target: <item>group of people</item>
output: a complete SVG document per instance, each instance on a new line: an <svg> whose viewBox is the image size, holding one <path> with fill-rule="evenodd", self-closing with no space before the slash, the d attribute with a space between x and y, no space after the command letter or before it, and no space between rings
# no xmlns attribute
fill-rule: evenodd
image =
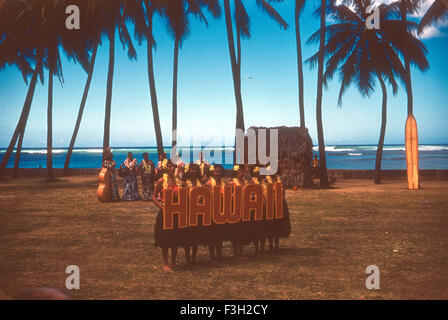
<svg viewBox="0 0 448 320"><path fill-rule="evenodd" d="M113 153L109 151L105 154L105 159L103 163L103 168L107 168L111 177L112 200L117 201L121 199L127 201L145 200L150 202L154 187L154 183L161 173L156 169L153 161L149 159L149 154L145 152L143 155L143 159L140 163L133 157L133 153L129 152L125 161L119 166L119 175L124 178L123 198L119 196L117 179L115 171L116 163L113 159ZM140 174L142 182L142 197L140 196L137 177Z"/></svg>
<svg viewBox="0 0 448 320"><path fill-rule="evenodd" d="M268 240L270 252L276 252L279 248L279 238L289 236L290 230L289 214L286 202L284 200L284 222L273 227L274 232L254 233L249 225L242 223L240 229L222 229L217 233L202 238L195 237L192 232L187 243L183 240L179 242L180 238L185 239L185 234L181 237L172 236L172 232L178 232L178 230L169 231L163 230L163 197L162 193L164 189L171 189L175 191L182 187L191 188L198 186L223 186L227 185L240 186L251 183L261 184L265 192L267 183L281 181L279 174L264 176L260 175L260 166L234 165L231 178L226 178L223 166L219 164L208 164L200 153L198 161L185 164L180 158L175 164L164 154L160 155L157 167L149 158L148 153L143 153L143 160L139 163L130 151L119 169L119 175L124 178L123 200L131 201L136 200L152 200L156 206L160 209L155 224L155 246L162 248L163 269L169 271L176 267L176 259L179 246L184 247L187 264L195 264L197 257L198 245L208 246L211 259L218 262L222 260L223 241L231 240L234 257L242 257L244 246L253 243L256 254L264 254L266 240ZM106 155L103 167L109 169L111 175L112 193L112 200L120 200L117 184L117 178L115 172L116 163L113 159L113 154L109 151ZM138 174L141 176L143 193L143 197L140 197L137 178ZM169 250L171 250L171 262L169 262ZM174 202L178 194L174 192ZM221 234L225 232L238 234Z"/></svg>
<svg viewBox="0 0 448 320"><path fill-rule="evenodd" d="M111 177L112 200L115 201L123 200L128 201L134 201L141 200L148 201L152 200L152 196L155 184L162 176L165 170L161 167L164 160L167 160L167 154L164 153L159 156L159 161L157 166L154 165L153 161L149 159L149 154L146 152L142 154L143 159L139 164L132 152L128 152L127 157L123 163L119 166L119 176L124 178L123 196L121 199L118 190L118 182L115 170L117 165L113 158L113 154L109 147L106 151L102 167L108 169ZM185 179L184 175L185 169L189 167L179 158L176 164L175 174L178 179ZM196 164L200 165L203 173L206 164L208 166L201 153ZM138 184L138 176L141 176L142 196L140 196Z"/></svg>
<svg viewBox="0 0 448 320"><path fill-rule="evenodd" d="M211 259L218 262L222 260L223 241L231 241L235 258L243 256L243 246L253 243L256 254L264 254L266 239L269 243L270 251L274 252L279 250L279 238L289 236L290 230L289 214L286 202L284 200L284 219L267 223L261 222L243 222L236 225L201 227L202 222L194 229L163 230L163 197L161 193L166 189L177 190L182 187L191 188L199 186L223 186L227 185L240 186L251 183L261 184L266 193L267 184L280 180L279 175L265 176L260 176L260 167L254 166L234 165L232 172L232 179L225 178L224 169L220 164L211 165L204 161L198 161L198 163L191 163L184 166L174 164L170 159L164 159L161 165L162 176L156 183L152 197L153 201L160 210L156 220L155 229L155 246L162 248L163 266L164 270L169 271L176 267L176 258L179 245L184 247L187 265L196 263L198 245L208 246ZM171 264L169 260L169 250L171 250ZM174 202L178 201L174 192Z"/></svg>

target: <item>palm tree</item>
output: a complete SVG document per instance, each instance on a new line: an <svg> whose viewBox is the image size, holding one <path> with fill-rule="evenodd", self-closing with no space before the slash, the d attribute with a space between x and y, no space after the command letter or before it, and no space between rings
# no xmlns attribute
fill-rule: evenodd
<svg viewBox="0 0 448 320"><path fill-rule="evenodd" d="M407 21L407 13L415 13L417 12L421 2L421 0L412 1L410 0L401 0L394 5L398 13L400 14L402 23L402 33L408 33L409 31ZM403 57L405 68L405 81L407 96L407 104L408 116L413 114L413 95L411 73L410 66L409 55L405 53Z"/></svg>
<svg viewBox="0 0 448 320"><path fill-rule="evenodd" d="M103 144L103 160L107 150L110 145L110 127L111 111L115 58L115 42L116 30L118 31L120 40L123 45L123 48L128 47L128 56L130 60L136 59L136 52L127 28L126 22L128 15L126 14L127 6L132 5L132 1L122 0L97 0L97 4L101 11L99 22L102 30L107 37L109 42L109 57L107 81L104 127Z"/></svg>
<svg viewBox="0 0 448 320"><path fill-rule="evenodd" d="M70 162L77 136L80 126L82 120L83 114L87 100L93 74L94 67L99 43L96 43L93 50L91 55L90 60L88 71L88 75L82 97L77 117L75 125L73 132L67 152L65 161L64 166L64 171L63 176L67 175L68 173Z"/></svg>
<svg viewBox="0 0 448 320"><path fill-rule="evenodd" d="M153 35L153 18L156 10L161 10L155 6L155 3L151 3L146 2L147 16L148 21L147 22L146 34L147 40L147 54L148 76L149 86L150 92L154 126L155 131L157 148L159 156L164 154L163 138L162 136L158 106L157 94L155 84L154 70L153 51L152 51L155 46L155 41Z"/></svg>
<svg viewBox="0 0 448 320"><path fill-rule="evenodd" d="M177 93L178 71L178 66L179 50L182 44L189 32L189 26L188 15L191 14L198 18L208 26L208 22L202 10L205 7L212 13L213 17L218 18L221 13L221 8L218 0L177 0L175 1L171 1L165 14L168 16L171 23L168 23L168 28L174 39L173 71L172 121L172 148L175 152L177 141Z"/></svg>
<svg viewBox="0 0 448 320"><path fill-rule="evenodd" d="M448 20L448 2L443 3L441 0L435 0L426 12L422 18L419 25L419 33L420 33L426 28L433 24L437 24L439 22Z"/></svg>
<svg viewBox="0 0 448 320"><path fill-rule="evenodd" d="M146 38L147 46L147 58L148 78L150 95L153 118L158 155L164 154L164 148L158 106L158 101L155 81L154 70L153 49L155 49L156 43L153 34L153 17L158 12L167 23L169 31L173 34L174 38L181 39L187 28L186 12L182 11L182 1L178 0L131 0L129 4L127 16L134 23L135 37L140 45ZM201 1L197 2L207 4L209 1ZM194 1L187 2L194 4Z"/></svg>
<svg viewBox="0 0 448 320"><path fill-rule="evenodd" d="M300 22L300 16L303 9L305 5L305 0L296 0L295 5L295 31L296 35L297 55L298 77L298 85L299 103L300 125L301 127L305 127L305 121L304 100L304 80L303 75L302 52L301 45Z"/></svg>
<svg viewBox="0 0 448 320"><path fill-rule="evenodd" d="M322 94L323 80L324 58L324 53L326 25L325 19L326 5L326 0L321 0L320 19L319 43L318 60L318 74L317 85L316 108L316 118L318 139L319 151L319 167L320 183L320 187L325 188L329 186L327 167L323 127L322 116L322 100L323 92Z"/></svg>
<svg viewBox="0 0 448 320"><path fill-rule="evenodd" d="M229 0L224 0L224 8L226 23L227 36L232 73L234 87L234 91L236 103L236 128L245 131L243 104L241 90L241 37L249 39L251 37L250 28L250 18L245 8L242 0L234 0L235 6L234 16L236 28L236 51L235 48L235 41L233 33L233 25L230 5ZM279 14L268 2L282 2L282 0L256 0L257 5L271 18L279 24L285 30L289 27L286 22Z"/></svg>
<svg viewBox="0 0 448 320"><path fill-rule="evenodd" d="M155 84L154 67L153 54L156 44L153 34L153 19L155 14L160 13L164 18L170 0L135 0L134 1L130 1L127 16L134 23L135 36L140 46L145 38L147 42L147 57L148 79L151 103L156 140L157 148L159 156L164 153L163 139L162 134L159 115L157 93Z"/></svg>
<svg viewBox="0 0 448 320"><path fill-rule="evenodd" d="M173 70L172 106L172 150L175 152L177 137L177 92L178 70L178 63L179 49L181 46L183 41L189 33L189 22L187 16L187 10L191 10L192 6L198 7L199 5L196 0L187 1L181 0L169 1L165 13L165 17L169 17L170 22L167 23L168 30L174 40ZM200 7L198 10L201 11Z"/></svg>
<svg viewBox="0 0 448 320"><path fill-rule="evenodd" d="M63 2L39 0L41 1L22 1L14 3L16 11L9 17L13 22L8 30L8 34L4 38L3 46L8 50L13 50L18 47L16 39L20 39L19 46L23 48L24 52L35 52L35 54L29 56L35 61L36 66L21 116L8 148L7 152L2 160L1 170L5 168L18 137L19 139L16 152L15 169L16 175L19 164L20 155L26 124L30 110L38 75L43 79L43 68L47 67L49 76L48 91L47 118L47 179L53 179L52 160L52 121L53 99L53 76L56 75L62 84L63 81L61 59L59 51L60 46L64 41L67 45L71 40L62 40L65 27L65 7ZM69 58L80 62L84 67L86 63L86 58L85 51L72 47L66 46L65 51ZM22 52L16 51L19 57ZM9 3L4 8L8 8Z"/></svg>
<svg viewBox="0 0 448 320"><path fill-rule="evenodd" d="M41 21L41 25L45 48L47 53L45 62L44 63L48 70L48 88L47 119L47 161L46 165L47 171L47 180L53 180L53 163L52 159L53 137L52 125L53 121L53 78L56 74L62 84L63 80L61 60L59 48L61 43L61 28L60 21L61 17L65 17L61 14L64 12L58 2L53 2L43 1L40 5L36 6L36 15L40 11L42 12Z"/></svg>
<svg viewBox="0 0 448 320"><path fill-rule="evenodd" d="M87 61L87 65L82 65L88 74L80 105L75 125L68 149L64 165L64 171L63 175L67 176L71 158L81 123L92 79L98 48L101 43L101 31L100 27L97 23L100 15L100 8L97 7L94 0L85 1L79 0L76 2L83 16L83 27L79 30L69 30L64 36L64 40L69 39L70 43L64 43L63 47L75 50L82 50L91 51L89 61Z"/></svg>
<svg viewBox="0 0 448 320"><path fill-rule="evenodd" d="M402 35L402 21L390 19L394 14L394 7L390 5L380 5L381 29L367 29L366 24L366 8L372 4L372 0L356 0L345 2L346 5L336 6L330 5L326 12L331 14L335 23L327 27L326 33L327 41L324 50L328 59L323 79L324 84L333 77L334 73L338 72L341 79L341 85L338 102L341 106L343 95L350 84L355 83L363 96L369 96L375 89L375 77L379 82L383 93L382 102L382 118L380 136L377 151L375 169L375 183L381 183L381 162L385 136L387 117L387 90L384 79L390 83L395 95L398 87L395 78L399 78L404 81L405 77L405 69L399 57L405 52L413 52L409 57L410 61L424 69L428 67L428 63L425 57L426 50L423 44L410 32ZM416 30L417 24L409 22L407 28L411 30ZM312 66L317 58L317 53L308 60ZM311 36L310 42L316 41L320 31ZM347 5L351 5L351 10Z"/></svg>
<svg viewBox="0 0 448 320"><path fill-rule="evenodd" d="M8 7L4 10L2 10L6 1L0 1L0 26L1 24L0 31L0 43L2 43L6 40L6 36L11 34L12 31L17 31L17 28L10 30L17 23L13 21L20 17L20 12L24 11L23 3L14 5L10 2ZM22 49L20 48L5 50L5 46L3 44L1 53L0 70L7 64L14 65L15 63L22 72L25 83L28 84L28 75L33 73L30 63L25 57ZM15 155L14 171L13 176L17 178L18 174L17 168L20 157L21 148L22 144L24 127L18 133L18 142ZM35 83L33 80L30 89L31 89L30 93L33 93L35 88ZM11 155L10 153L4 157L5 163L7 163ZM28 104L31 100L27 100L27 105L24 105L24 110L27 109ZM8 38L9 47L11 43L11 37ZM8 149L11 153L13 149ZM12 26L11 23L15 23Z"/></svg>
<svg viewBox="0 0 448 320"><path fill-rule="evenodd" d="M22 73L24 79L26 83L29 74L33 73L19 120L5 154L0 164L0 176L3 176L6 167L12 154L18 138L20 138L15 161L18 164L24 132L30 111L38 78L43 82L43 63L44 53L42 22L39 18L41 18L43 14L42 10L38 15L36 20L36 7L31 3L25 1L15 2L1 2L0 11L0 70L6 65L16 65ZM35 65L34 72L31 68L31 64Z"/></svg>

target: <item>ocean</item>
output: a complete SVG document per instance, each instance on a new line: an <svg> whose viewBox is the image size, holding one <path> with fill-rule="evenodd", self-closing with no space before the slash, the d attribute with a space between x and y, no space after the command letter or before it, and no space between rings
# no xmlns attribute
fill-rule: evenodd
<svg viewBox="0 0 448 320"><path fill-rule="evenodd" d="M328 169L374 169L375 163L376 145L335 145L326 147ZM224 162L224 168L232 168L233 147L223 147L183 148L179 147L179 152L185 162L198 159L198 153L203 150L206 160L212 162ZM448 144L438 145L419 145L419 165L421 169L448 169ZM101 164L102 148L75 148L70 163L70 168L99 168ZM406 169L405 149L403 145L386 145L383 152L382 169ZM46 168L46 148L23 148L19 167L26 168ZM118 167L124 161L128 152L133 152L134 156L140 161L144 152L148 152L151 160L157 165L157 149L153 147L120 147L111 149ZM67 149L56 147L53 151L53 168L63 168ZM13 167L15 157L11 157L7 167ZM0 160L4 155L6 149L0 149ZM318 155L318 147L314 146L313 152ZM172 148L166 147L165 152L170 153Z"/></svg>

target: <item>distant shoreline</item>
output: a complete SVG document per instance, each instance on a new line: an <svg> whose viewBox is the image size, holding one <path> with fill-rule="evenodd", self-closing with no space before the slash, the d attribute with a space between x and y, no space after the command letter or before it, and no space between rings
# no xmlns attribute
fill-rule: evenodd
<svg viewBox="0 0 448 320"><path fill-rule="evenodd" d="M348 169L328 169L328 173L330 177L335 177L337 182L338 179L374 179L374 170ZM427 170L425 169L420 171L420 176L422 181L448 181L448 169L431 169ZM19 178L46 177L46 168L19 168ZM382 179L387 180L407 180L407 174L406 170L382 170ZM75 176L98 175L100 170L99 168L73 168L68 170L68 176ZM63 173L63 169L59 168L54 168L53 171L55 177L62 177ZM6 176L12 176L14 168L6 168Z"/></svg>
<svg viewBox="0 0 448 320"><path fill-rule="evenodd" d="M377 149L376 145L326 145L327 165L328 169L367 170L374 169ZM204 146L200 147L178 147L177 151L181 154L183 161L188 162L197 160L200 152L204 152L205 159L211 163L222 163L227 170L233 167L233 159L234 147ZM420 169L437 169L448 170L448 144L419 144L419 161ZM76 147L71 155L70 168L98 168L101 164L103 151L101 147ZM389 170L406 170L406 161L405 146L398 144L384 145L382 161L382 169ZM140 161L144 152L148 152L150 158L154 163L158 163L158 151L156 147L112 147L112 151L115 161L120 165L126 158L128 152L132 152L136 158ZM20 168L46 168L46 148L24 148L21 153ZM53 148L53 168L64 168L67 151L67 148ZM14 165L14 156L9 159L7 167L11 169ZM313 154L318 155L318 146L313 146ZM165 151L169 156L172 147L166 147ZM0 160L6 152L0 149Z"/></svg>
<svg viewBox="0 0 448 320"><path fill-rule="evenodd" d="M364 143L366 144L326 144L326 147L377 147L377 144ZM177 148L183 149L192 148L194 149L201 148L209 149L218 148L234 149L234 146L221 146L217 145L205 146L182 146L178 145ZM112 149L157 149L157 146L111 146ZM448 147L448 141L443 143L419 143L419 147L430 146L435 146ZM87 149L91 150L96 149L101 149L102 151L102 146L93 146L89 147L85 146L81 146L79 147L75 147L74 150L78 150ZM22 147L22 150L31 150L35 149L40 150L46 150L46 146L34 146L30 147ZM391 147L404 146L404 143L398 143L394 144L385 144L384 147ZM66 150L69 148L67 146L61 147L57 147L53 146L53 150ZM0 152L3 152L7 150L7 147L0 147ZM171 149L171 146L164 146L163 149ZM313 149L319 146L317 145L313 145Z"/></svg>

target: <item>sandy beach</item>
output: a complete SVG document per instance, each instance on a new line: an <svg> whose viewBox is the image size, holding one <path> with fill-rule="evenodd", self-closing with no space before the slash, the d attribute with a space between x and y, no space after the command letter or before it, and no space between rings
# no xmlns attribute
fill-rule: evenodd
<svg viewBox="0 0 448 320"><path fill-rule="evenodd" d="M369 180L338 180L334 188L326 190L288 190L286 194L291 216L292 232L290 238L281 240L281 253L255 257L252 246L247 246L245 259L232 258L230 244L225 242L225 259L223 264L211 263L207 248L200 248L198 265L186 268L183 250L179 249L179 269L171 274L161 271L161 251L153 246L153 228L157 210L151 202L100 203L96 198L97 176L76 176L46 182L39 178L0 181L0 275L0 289L8 296L12 297L27 289L46 286L65 288L65 270L68 265L78 265L81 277L81 290L70 291L75 299L439 299L448 299L448 250L448 212L448 181L425 181L420 191L408 191L406 181L386 181L381 185L375 185ZM367 290L365 286L366 268L371 264L380 268L380 290Z"/></svg>

